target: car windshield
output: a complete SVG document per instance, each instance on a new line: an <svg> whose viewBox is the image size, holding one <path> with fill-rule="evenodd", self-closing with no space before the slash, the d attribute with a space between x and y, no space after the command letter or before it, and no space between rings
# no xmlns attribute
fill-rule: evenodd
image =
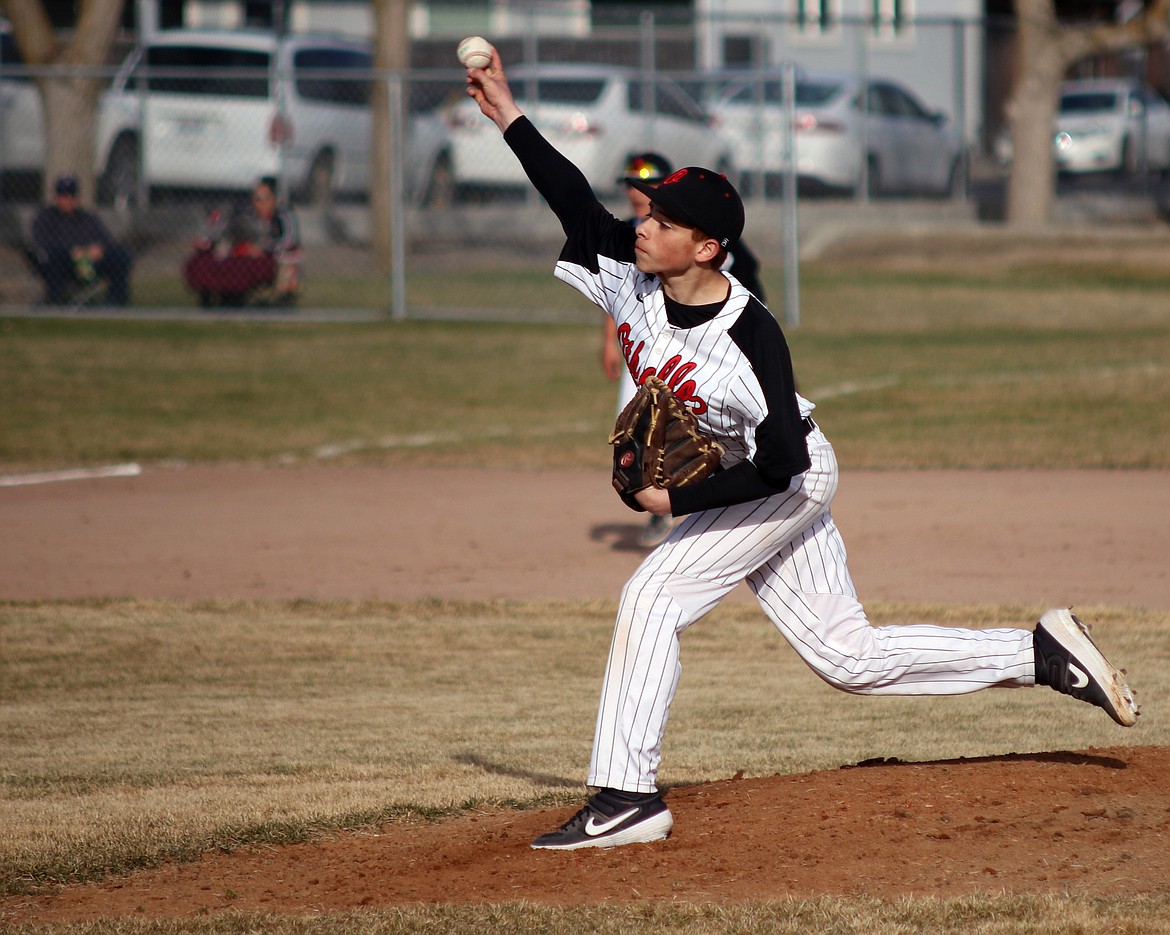
<svg viewBox="0 0 1170 935"><path fill-rule="evenodd" d="M798 81L795 91L795 101L797 105L807 107L825 105L842 92L843 86L836 82L831 83L821 82Z"/></svg>
<svg viewBox="0 0 1170 935"><path fill-rule="evenodd" d="M148 50L144 62L153 71L149 81L149 91L180 94L267 98L269 94L267 70L271 58L268 52L197 45L154 46ZM153 74L164 69L173 70L174 74Z"/></svg>
<svg viewBox="0 0 1170 935"><path fill-rule="evenodd" d="M297 92L306 100L332 104L362 106L368 105L370 96L370 83L367 76L373 66L373 56L367 52L347 49L308 48L299 50L294 56L294 66ZM311 75L314 71L327 73L322 75ZM347 77L346 73L352 74L356 77Z"/></svg>
<svg viewBox="0 0 1170 935"><path fill-rule="evenodd" d="M726 103L739 104L751 104L757 100L757 95L761 95L763 100L772 103L781 101L783 93L783 86L780 80L766 80L761 84L757 82L751 82L740 85L730 92L724 99Z"/></svg>
<svg viewBox="0 0 1170 935"><path fill-rule="evenodd" d="M526 101L531 99L530 95L534 85L538 102L548 104L564 104L579 105L595 103L601 96L605 83L604 79L579 79L571 78L563 79L543 78L534 80L523 76L513 78L511 84L516 101Z"/></svg>
<svg viewBox="0 0 1170 935"><path fill-rule="evenodd" d="M1060 113L1083 113L1107 111L1115 110L1117 103L1117 95L1112 92L1080 92L1061 96Z"/></svg>
<svg viewBox="0 0 1170 935"><path fill-rule="evenodd" d="M22 65L23 61L13 36L9 32L4 32L0 34L0 64L9 65Z"/></svg>
<svg viewBox="0 0 1170 935"><path fill-rule="evenodd" d="M756 97L762 92L762 100L771 103L780 103L783 99L783 82L778 79L769 79L761 83L751 82L740 85L726 95L724 99L725 103L749 105L761 98ZM795 102L797 106L811 107L824 105L841 91L841 85L837 83L798 80L795 89Z"/></svg>

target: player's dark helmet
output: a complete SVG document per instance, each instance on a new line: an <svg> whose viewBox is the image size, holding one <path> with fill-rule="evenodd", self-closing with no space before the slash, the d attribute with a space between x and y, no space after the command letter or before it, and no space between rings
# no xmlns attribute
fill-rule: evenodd
<svg viewBox="0 0 1170 935"><path fill-rule="evenodd" d="M630 157L626 164L624 173L619 182L635 179L642 182L653 184L660 183L672 173L673 167L669 160L657 152L643 152Z"/></svg>

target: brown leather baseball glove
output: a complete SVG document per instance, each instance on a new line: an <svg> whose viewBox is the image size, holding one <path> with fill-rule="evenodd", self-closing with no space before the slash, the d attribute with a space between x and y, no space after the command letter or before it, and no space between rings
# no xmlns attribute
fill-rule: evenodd
<svg viewBox="0 0 1170 935"><path fill-rule="evenodd" d="M724 448L701 431L693 413L660 378L652 376L647 378L618 417L609 441L614 447L613 486L627 506L638 511L645 511L633 498L637 492L652 486L660 488L681 487L703 479L719 468Z"/></svg>

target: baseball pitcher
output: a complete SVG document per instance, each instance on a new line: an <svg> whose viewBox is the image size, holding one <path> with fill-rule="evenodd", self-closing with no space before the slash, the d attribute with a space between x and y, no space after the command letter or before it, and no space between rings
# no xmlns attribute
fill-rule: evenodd
<svg viewBox="0 0 1170 935"><path fill-rule="evenodd" d="M587 783L598 790L565 825L534 840L534 848L608 847L664 839L674 822L656 783L669 707L678 684L680 635L745 580L769 618L809 667L832 687L856 694L953 695L990 688L1043 685L1101 707L1123 727L1136 723L1137 707L1121 673L1095 648L1084 625L1064 608L1046 611L1035 628L963 629L931 625L873 627L858 600L830 509L839 481L833 446L813 418L814 404L797 393L788 345L773 314L721 266L744 229L744 206L731 182L707 168L688 166L643 189L651 202L650 217L635 228L609 214L575 166L547 142L517 107L498 53L492 49L490 65L467 69L467 91L494 122L563 227L566 239L554 273L612 316L627 366L636 384L665 384L690 411L702 435L719 445L718 469L683 484L634 483L620 493L630 506L660 516L686 516L635 572L623 589L603 684Z"/></svg>

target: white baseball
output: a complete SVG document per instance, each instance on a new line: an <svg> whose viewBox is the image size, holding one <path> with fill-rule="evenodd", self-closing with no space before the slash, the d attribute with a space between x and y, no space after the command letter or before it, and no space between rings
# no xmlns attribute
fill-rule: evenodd
<svg viewBox="0 0 1170 935"><path fill-rule="evenodd" d="M492 46L481 36L471 36L460 42L457 48L457 55L460 62L465 68L486 68L491 64Z"/></svg>

